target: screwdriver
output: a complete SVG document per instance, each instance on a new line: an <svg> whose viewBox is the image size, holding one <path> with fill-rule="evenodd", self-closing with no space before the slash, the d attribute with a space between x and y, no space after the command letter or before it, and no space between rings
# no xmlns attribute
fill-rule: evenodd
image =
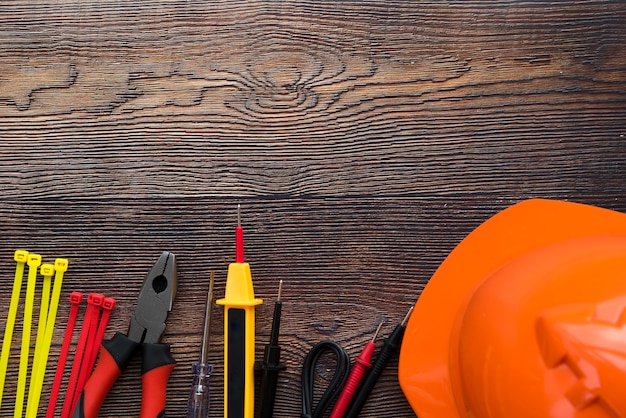
<svg viewBox="0 0 626 418"><path fill-rule="evenodd" d="M406 324L413 309L413 305L407 313L402 321L394 330L386 340L371 369L365 378L361 386L348 410L344 416L346 418L357 418L361 410L392 355L400 346L406 328Z"/></svg>
<svg viewBox="0 0 626 418"><path fill-rule="evenodd" d="M269 344L265 346L263 362L261 366L262 372L260 387L260 409L259 418L272 418L274 406L278 376L278 372L286 368L284 365L279 364L280 354L280 349L278 342L282 306L281 295L283 281L280 279L277 299L274 306L274 312L270 340Z"/></svg>
<svg viewBox="0 0 626 418"><path fill-rule="evenodd" d="M224 418L254 418L254 366L255 344L255 306L261 304L263 300L254 298L252 278L249 264L244 262L243 239L243 231L240 220L240 205L238 205L238 223L236 229L236 262L229 265L224 298L215 302L224 306Z"/></svg>
<svg viewBox="0 0 626 418"><path fill-rule="evenodd" d="M193 382L188 402L187 418L204 418L208 417L209 405L209 379L213 371L213 365L207 363L208 359L208 352L210 335L210 331L214 297L213 289L214 285L214 273L211 272L210 281L205 310L205 318L201 351L200 362L192 364Z"/></svg>
<svg viewBox="0 0 626 418"><path fill-rule="evenodd" d="M347 379L344 387L330 415L330 418L343 418L346 411L367 369L371 366L370 361L376 346L375 341L384 322L381 321L371 341L368 342L361 352L359 356L355 359L355 363Z"/></svg>

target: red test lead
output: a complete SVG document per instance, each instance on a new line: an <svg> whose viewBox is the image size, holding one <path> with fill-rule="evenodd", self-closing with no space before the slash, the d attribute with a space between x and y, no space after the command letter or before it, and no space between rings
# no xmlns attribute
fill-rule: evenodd
<svg viewBox="0 0 626 418"><path fill-rule="evenodd" d="M330 418L343 418L358 387L366 371L371 365L370 361L376 346L374 342L378 335L382 326L383 322L381 321L371 341L366 344L359 357L355 358L355 363L348 377L344 387L330 415Z"/></svg>

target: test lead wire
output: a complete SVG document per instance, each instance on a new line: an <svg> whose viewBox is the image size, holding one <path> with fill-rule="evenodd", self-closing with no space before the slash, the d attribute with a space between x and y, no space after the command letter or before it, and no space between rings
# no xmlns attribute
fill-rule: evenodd
<svg viewBox="0 0 626 418"><path fill-rule="evenodd" d="M386 340L375 361L354 398L352 403L344 416L346 418L356 418L359 414L391 357L399 348L405 331L407 322L413 310L413 305L407 313L402 321L394 330Z"/></svg>
<svg viewBox="0 0 626 418"><path fill-rule="evenodd" d="M278 372L287 368L279 363L281 349L278 342L282 305L281 296L283 280L279 280L279 285L277 299L274 305L274 312L270 340L269 344L265 346L263 361L261 366L262 372L260 388L260 407L259 418L272 418L273 414L278 376Z"/></svg>

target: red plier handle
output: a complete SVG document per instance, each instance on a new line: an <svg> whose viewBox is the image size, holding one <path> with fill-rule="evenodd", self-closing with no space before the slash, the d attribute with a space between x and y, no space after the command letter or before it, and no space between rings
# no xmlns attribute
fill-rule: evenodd
<svg viewBox="0 0 626 418"><path fill-rule="evenodd" d="M139 344L121 333L117 333L114 338L101 344L100 358L97 366L84 388L73 414L73 418L97 418L101 407L110 389L126 367L132 356L140 345L143 352L142 369L142 400L140 418L154 418L163 416L166 402L166 388L169 377L175 365L175 361L171 355L169 345L158 343L151 343Z"/></svg>

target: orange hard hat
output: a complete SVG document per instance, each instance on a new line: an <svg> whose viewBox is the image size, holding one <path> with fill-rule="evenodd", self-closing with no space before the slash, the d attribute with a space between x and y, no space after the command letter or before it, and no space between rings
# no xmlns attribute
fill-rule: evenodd
<svg viewBox="0 0 626 418"><path fill-rule="evenodd" d="M457 418L626 417L626 397L622 393L626 381L626 215L597 207L551 200L528 200L506 209L485 222L463 240L449 255L435 273L419 297L407 326L401 349L398 374L401 386L415 413L421 418Z"/></svg>

